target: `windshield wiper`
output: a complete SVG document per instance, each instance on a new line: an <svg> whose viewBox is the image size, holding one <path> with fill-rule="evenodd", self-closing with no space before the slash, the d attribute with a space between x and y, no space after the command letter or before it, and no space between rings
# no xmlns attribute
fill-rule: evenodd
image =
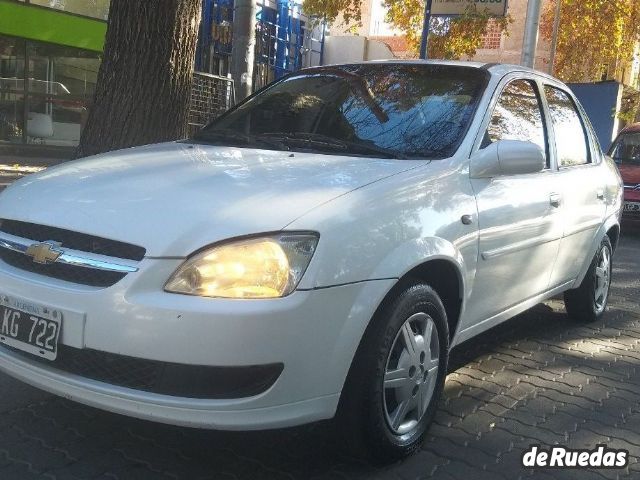
<svg viewBox="0 0 640 480"><path fill-rule="evenodd" d="M288 145L294 145L296 144L313 148L313 146L352 153L375 154L385 158L402 159L407 159L408 157L399 152L375 145L344 140L317 133L303 132L293 132L289 133L264 133L260 135L260 138L276 139L281 142Z"/></svg>
<svg viewBox="0 0 640 480"><path fill-rule="evenodd" d="M192 140L208 143L223 143L226 141L231 141L238 142L244 146L256 146L258 145L267 146L281 150L289 150L288 146L284 143L275 138L271 139L247 134L231 129L215 129L213 130L201 131L194 136Z"/></svg>

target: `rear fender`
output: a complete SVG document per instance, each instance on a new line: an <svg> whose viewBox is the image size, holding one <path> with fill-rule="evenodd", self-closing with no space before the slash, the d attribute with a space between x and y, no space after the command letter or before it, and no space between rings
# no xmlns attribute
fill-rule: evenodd
<svg viewBox="0 0 640 480"><path fill-rule="evenodd" d="M616 226L620 226L618 213L610 215L600 227L597 232L592 243L579 274L571 288L577 288L580 286L584 279L595 255L604 237L610 229Z"/></svg>

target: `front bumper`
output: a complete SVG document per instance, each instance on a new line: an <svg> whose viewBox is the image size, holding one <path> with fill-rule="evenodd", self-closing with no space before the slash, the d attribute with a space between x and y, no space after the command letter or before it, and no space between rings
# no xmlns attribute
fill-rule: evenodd
<svg viewBox="0 0 640 480"><path fill-rule="evenodd" d="M163 283L178 266L182 260L143 259L140 270L108 288L87 287L39 276L0 263L0 291L7 295L63 311L61 343L76 349L88 349L124 356L188 366L237 367L268 365L283 365L282 371L267 391L244 398L192 398L143 391L99 381L57 369L51 364L0 347L0 370L34 386L79 402L113 412L171 424L209 428L242 430L285 427L330 418L334 415L344 381L362 334L380 300L392 286L394 280L381 280L309 291L298 291L282 299L258 300L231 300L202 298L165 293L162 289Z"/></svg>
<svg viewBox="0 0 640 480"><path fill-rule="evenodd" d="M252 430L287 427L333 417L340 394L335 394L276 406L250 408L250 403L234 407L233 403L182 398L151 394L114 386L80 377L61 373L51 368L40 366L23 360L0 347L0 369L18 379L35 387L78 402L104 410L147 420L175 425L226 430Z"/></svg>

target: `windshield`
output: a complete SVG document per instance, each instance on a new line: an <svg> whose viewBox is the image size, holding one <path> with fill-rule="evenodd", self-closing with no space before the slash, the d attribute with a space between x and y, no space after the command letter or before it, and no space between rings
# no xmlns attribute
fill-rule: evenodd
<svg viewBox="0 0 640 480"><path fill-rule="evenodd" d="M360 64L335 67L323 67L311 69L288 76L250 98L207 126L194 137L197 141L219 144L255 146L261 148L297 150L367 156L402 158L445 158L453 155L463 139L488 79L487 71L469 67L416 64Z"/></svg>
<svg viewBox="0 0 640 480"><path fill-rule="evenodd" d="M640 132L634 132L621 135L617 140L611 150L610 155L615 161L616 163L624 165L635 165L640 166Z"/></svg>

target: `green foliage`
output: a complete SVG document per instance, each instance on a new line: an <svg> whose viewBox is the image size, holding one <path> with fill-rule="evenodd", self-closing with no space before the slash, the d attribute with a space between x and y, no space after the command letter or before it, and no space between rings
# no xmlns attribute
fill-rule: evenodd
<svg viewBox="0 0 640 480"><path fill-rule="evenodd" d="M618 112L617 117L626 123L635 123L640 117L640 92L637 91L629 87L624 87L620 111Z"/></svg>
<svg viewBox="0 0 640 480"><path fill-rule="evenodd" d="M495 22L503 32L508 32L508 25L513 22L510 17L494 17L485 10L474 6L467 9L464 15L452 17L432 17L430 27L428 58L457 59L474 56L478 48L482 47L482 42L491 21ZM419 49L421 39L424 11L424 0L383 0L388 10L387 17L388 21L405 33L409 45L416 53Z"/></svg>
<svg viewBox="0 0 640 480"><path fill-rule="evenodd" d="M475 55L477 49L481 47L483 38L487 32L490 20L496 22L502 30L506 32L509 24L513 21L508 17L493 17L480 8L470 7L464 15L448 18L433 18L430 27L429 52L430 58L454 59ZM387 19L394 26L404 32L410 47L417 54L419 50L425 5L424 0L382 0L388 10ZM324 18L330 23L335 21L340 17L345 24L359 24L361 20L361 2L357 0L304 0L303 9L309 15Z"/></svg>
<svg viewBox="0 0 640 480"><path fill-rule="evenodd" d="M432 22L429 43L429 58L458 59L465 57L473 57L482 45L484 37L487 33L489 22L493 21L503 32L508 32L508 26L512 21L510 17L493 17L485 13L480 13L471 11L461 16L438 22Z"/></svg>
<svg viewBox="0 0 640 480"><path fill-rule="evenodd" d="M633 58L634 48L640 40L640 0L556 0L548 3L543 11L541 25L541 36L548 40L552 38L554 21L556 13L557 1L561 1L561 12L554 74L565 81L576 82L599 81L605 71L609 77L618 78L624 69L628 67Z"/></svg>
<svg viewBox="0 0 640 480"><path fill-rule="evenodd" d="M303 9L306 14L313 17L323 18L330 23L334 22L340 15L345 24L355 23L358 24L361 22L361 2L357 0L303 0Z"/></svg>

